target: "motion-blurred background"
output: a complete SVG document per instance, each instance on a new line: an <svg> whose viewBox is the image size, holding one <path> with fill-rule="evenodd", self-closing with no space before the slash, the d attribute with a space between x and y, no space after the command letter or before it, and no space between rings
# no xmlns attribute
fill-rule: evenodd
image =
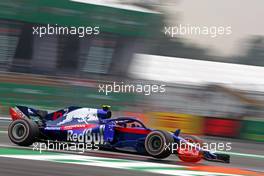
<svg viewBox="0 0 264 176"><path fill-rule="evenodd" d="M253 19L264 17L257 7L263 7L262 1L255 0L242 2L238 1L226 2L212 6L205 0L197 2L186 0L169 0L165 1L151 0L142 1L130 0L117 1L111 0L74 0L12 0L8 1L0 0L0 116L8 116L8 108L17 104L52 110L72 105L99 107L102 103L111 105L115 116L129 115L138 117L151 127L172 130L181 128L184 133L227 137L264 142L264 66L264 33L259 32L261 26L263 31L264 24L259 21L254 24ZM165 26L173 26L180 24L232 26L232 35L213 38L206 36L182 36L171 38L165 35L163 31ZM114 81L122 83L135 84L166 84L166 92L153 94L146 96L142 94L128 93L113 93L106 95L98 91L98 84L110 84ZM75 35L48 35L41 37L32 34L34 26L44 26L48 24L62 26L100 26L100 34L96 36L88 36L81 38ZM229 16L235 24L230 23ZM239 5L241 10L234 8ZM250 2L251 6L246 5Z"/></svg>

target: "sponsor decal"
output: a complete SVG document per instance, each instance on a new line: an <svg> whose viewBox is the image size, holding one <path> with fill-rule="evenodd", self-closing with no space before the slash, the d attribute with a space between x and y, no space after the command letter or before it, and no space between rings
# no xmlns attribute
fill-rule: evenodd
<svg viewBox="0 0 264 176"><path fill-rule="evenodd" d="M60 130L62 128L58 127L46 127L43 129L48 130Z"/></svg>
<svg viewBox="0 0 264 176"><path fill-rule="evenodd" d="M81 133L73 130L68 130L67 133L67 141L73 142L86 143L103 144L104 144L104 131L105 125L100 125L99 130L98 132L93 131L93 129L84 129Z"/></svg>
<svg viewBox="0 0 264 176"><path fill-rule="evenodd" d="M79 129L88 128L92 128L98 126L95 124L77 124L75 125L63 126L62 125L61 130L70 130Z"/></svg>
<svg viewBox="0 0 264 176"><path fill-rule="evenodd" d="M66 112L64 116L65 116L65 119L57 124L57 125L61 125L65 124L69 122L71 122L75 119L77 119L78 122L83 122L87 124L90 121L98 121L97 110L98 109L86 108L83 108L79 109L72 111L68 113Z"/></svg>

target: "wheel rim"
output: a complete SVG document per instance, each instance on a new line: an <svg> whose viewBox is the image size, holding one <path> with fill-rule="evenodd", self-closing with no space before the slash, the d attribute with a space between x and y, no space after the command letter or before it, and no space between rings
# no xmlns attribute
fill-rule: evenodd
<svg viewBox="0 0 264 176"><path fill-rule="evenodd" d="M160 151L160 150L162 147L162 140L160 136L159 136L153 135L155 136L151 136L149 140L149 142L150 146L149 146L151 151L154 152Z"/></svg>
<svg viewBox="0 0 264 176"><path fill-rule="evenodd" d="M27 130L26 131L26 126L24 124L20 123L16 124L15 124L12 130L12 135L15 139L19 140L24 138L26 134Z"/></svg>

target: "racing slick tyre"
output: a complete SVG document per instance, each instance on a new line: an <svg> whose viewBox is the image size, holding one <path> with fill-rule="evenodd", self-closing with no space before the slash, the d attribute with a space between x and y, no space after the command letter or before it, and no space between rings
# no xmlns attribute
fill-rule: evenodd
<svg viewBox="0 0 264 176"><path fill-rule="evenodd" d="M190 146L185 143L181 143L178 148L177 153L178 151L178 158L183 161L186 162L195 163L200 161L203 157L203 155L201 151L200 151L195 147ZM199 147L203 147L203 142L199 137L188 135L184 135L186 136L182 136L184 139L195 146Z"/></svg>
<svg viewBox="0 0 264 176"><path fill-rule="evenodd" d="M171 153L171 151L169 147L166 146L170 146L174 141L174 140L171 134L165 131L157 130L158 131L154 131L148 134L148 136L146 137L144 145L146 150L149 155L155 158L162 159L168 157Z"/></svg>
<svg viewBox="0 0 264 176"><path fill-rule="evenodd" d="M29 146L33 144L36 140L39 134L39 130L38 125L34 122L28 119L19 119L12 122L11 123L8 128L8 135L11 141L16 144L22 146Z"/></svg>

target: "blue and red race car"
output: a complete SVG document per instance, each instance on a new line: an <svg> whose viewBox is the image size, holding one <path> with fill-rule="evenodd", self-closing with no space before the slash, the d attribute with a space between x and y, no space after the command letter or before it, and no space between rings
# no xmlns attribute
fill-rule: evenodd
<svg viewBox="0 0 264 176"><path fill-rule="evenodd" d="M58 142L77 143L90 144L101 149L104 149L116 151L125 151L134 152L138 154L150 156L160 159L166 158L172 154L176 154L182 160L186 162L197 162L203 159L210 161L229 163L230 158L229 155L216 153L203 149L198 145L194 145L200 142L194 137L180 137L180 130L176 130L175 132L170 132L148 128L139 120L133 117L127 117L111 118L111 114L110 107L105 105L98 109L73 106L50 113L46 111L23 106L17 106L10 108L10 114L13 120L9 126L8 135L11 141L16 144L22 146L29 146L36 142L45 142L49 141ZM184 150L180 147L184 145L185 146Z"/></svg>

